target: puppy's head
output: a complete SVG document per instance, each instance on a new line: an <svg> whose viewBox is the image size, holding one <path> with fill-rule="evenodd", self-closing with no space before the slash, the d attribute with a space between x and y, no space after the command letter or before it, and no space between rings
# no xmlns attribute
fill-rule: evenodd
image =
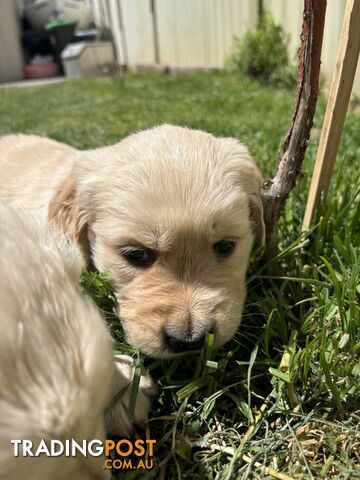
<svg viewBox="0 0 360 480"><path fill-rule="evenodd" d="M85 247L97 269L111 273L118 302L118 310L128 341L152 357L167 357L201 348L207 331L214 333L216 345L221 345L233 336L240 322L245 297L245 275L252 246L263 244L264 232L260 195L261 177L244 146L233 139L216 138L207 133L165 125L129 137L118 144L88 153L81 166L75 195L77 206L71 208L80 240L85 238L81 233L86 228L90 246Z"/></svg>

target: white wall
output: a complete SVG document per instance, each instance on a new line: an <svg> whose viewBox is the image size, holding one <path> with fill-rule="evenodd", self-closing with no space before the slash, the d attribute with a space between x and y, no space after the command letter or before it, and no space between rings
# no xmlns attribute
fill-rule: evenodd
<svg viewBox="0 0 360 480"><path fill-rule="evenodd" d="M160 62L164 64L194 66L215 66L222 67L226 56L231 49L234 36L242 36L246 30L256 25L256 3L245 0L156 0L155 4L157 13L160 50Z"/></svg>
<svg viewBox="0 0 360 480"><path fill-rule="evenodd" d="M257 0L153 0L155 4L159 44L159 57L161 65L181 66L222 67L227 56L231 50L234 36L241 36L250 28L256 26L257 16ZM119 62L131 65L150 65L155 63L155 49L153 19L150 0L88 0L92 3L97 23L105 22L113 29ZM336 60L337 47L340 35L343 15L346 0L328 0L322 57L322 72L329 85ZM303 0L264 0L264 5L289 35L289 55L295 62L302 22ZM360 66L358 66L354 90L360 93ZM119 15L121 10L123 19L123 33L120 32Z"/></svg>

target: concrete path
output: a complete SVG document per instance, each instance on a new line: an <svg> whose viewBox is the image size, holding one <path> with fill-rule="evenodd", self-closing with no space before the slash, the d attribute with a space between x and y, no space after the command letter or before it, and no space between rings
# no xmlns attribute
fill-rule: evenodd
<svg viewBox="0 0 360 480"><path fill-rule="evenodd" d="M14 82L0 83L0 88L10 88L14 87L18 88L31 87L42 86L52 84L61 83L65 81L70 80L68 78L61 76L58 77L41 79L27 80L20 81Z"/></svg>

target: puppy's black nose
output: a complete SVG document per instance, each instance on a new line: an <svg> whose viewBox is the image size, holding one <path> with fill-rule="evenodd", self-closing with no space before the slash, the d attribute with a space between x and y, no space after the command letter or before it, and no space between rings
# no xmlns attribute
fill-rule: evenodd
<svg viewBox="0 0 360 480"><path fill-rule="evenodd" d="M168 335L170 334L165 333L166 342L170 350L175 353L180 353L199 350L203 347L205 338L205 334L195 339L189 339L179 338L173 335Z"/></svg>

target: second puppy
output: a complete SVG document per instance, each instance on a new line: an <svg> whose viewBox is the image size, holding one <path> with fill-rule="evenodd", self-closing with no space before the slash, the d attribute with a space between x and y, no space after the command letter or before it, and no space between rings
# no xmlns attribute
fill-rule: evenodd
<svg viewBox="0 0 360 480"><path fill-rule="evenodd" d="M15 457L11 445L11 439L32 441L35 447L42 441L74 439L79 442L105 438L105 431L103 411L115 393L131 382L133 371L131 358L122 356L114 363L112 352L112 343L100 313L90 300L81 294L78 284L81 264L77 250L70 245L64 236L49 231L36 220L29 218L12 208L0 205L0 377L0 480L87 480L103 478L102 459L98 457L68 457L64 455L52 458L43 455L39 457ZM108 432L120 435L128 434L131 427L126 411L130 393L126 393L108 415ZM150 403L144 391L152 385L148 378L142 376L136 407L136 423L143 423L146 419Z"/></svg>

